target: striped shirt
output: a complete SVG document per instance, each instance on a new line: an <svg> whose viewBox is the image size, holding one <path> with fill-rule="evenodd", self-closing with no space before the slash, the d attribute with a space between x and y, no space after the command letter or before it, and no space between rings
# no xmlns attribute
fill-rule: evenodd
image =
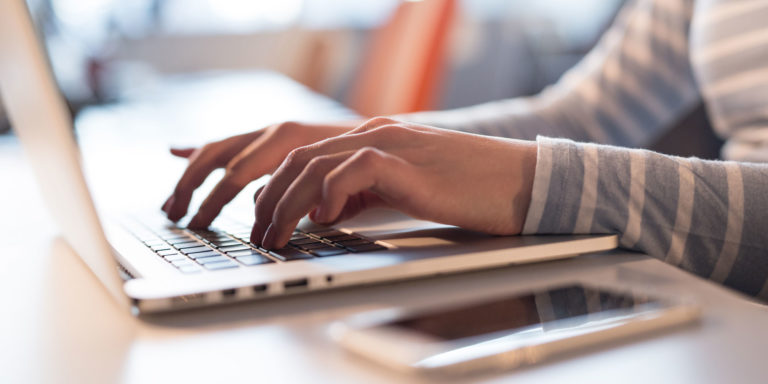
<svg viewBox="0 0 768 384"><path fill-rule="evenodd" d="M594 49L555 84L534 97L505 100L456 110L399 115L400 119L442 127L495 136L537 140L539 150L532 196L523 233L618 233L622 248L637 250L760 299L768 299L768 236L762 232L768 228L768 165L758 163L768 160L768 0L630 0ZM713 161L669 156L633 148L647 146L701 102L705 103L716 133L726 140L721 156L729 161Z"/></svg>

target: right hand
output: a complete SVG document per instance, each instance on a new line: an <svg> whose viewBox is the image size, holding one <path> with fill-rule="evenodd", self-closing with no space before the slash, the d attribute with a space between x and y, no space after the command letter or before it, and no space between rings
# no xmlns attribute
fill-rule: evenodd
<svg viewBox="0 0 768 384"><path fill-rule="evenodd" d="M210 225L225 205L252 181L272 172L278 167L290 151L298 147L305 146L324 139L342 134L354 128L358 123L352 122L330 125L318 125L287 122L270 126L262 130L235 136L219 141L207 144L199 148L171 149L171 154L189 159L189 164L178 182L172 195L167 199L162 208L170 220L177 221L186 216L193 193L215 169L226 168L226 173L203 202L188 226L192 228L204 228Z"/></svg>

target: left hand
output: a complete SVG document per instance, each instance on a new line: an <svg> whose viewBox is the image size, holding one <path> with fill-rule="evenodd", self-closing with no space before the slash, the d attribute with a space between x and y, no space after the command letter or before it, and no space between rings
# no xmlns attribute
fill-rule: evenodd
<svg viewBox="0 0 768 384"><path fill-rule="evenodd" d="M374 118L348 133L293 150L273 175L256 199L256 218L251 237L253 243L271 249L285 247L300 219L308 213L313 221L324 224L331 224L350 217L371 206L386 205L418 218L494 234L517 234L521 232L530 201L536 162L537 146L532 142L488 137L400 122L384 118Z"/></svg>

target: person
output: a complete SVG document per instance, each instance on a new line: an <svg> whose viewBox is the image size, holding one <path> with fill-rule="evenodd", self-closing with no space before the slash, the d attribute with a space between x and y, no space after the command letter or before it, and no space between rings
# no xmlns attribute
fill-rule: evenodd
<svg viewBox="0 0 768 384"><path fill-rule="evenodd" d="M768 159L768 24L768 0L630 0L594 49L554 85L534 97L506 100L448 111L416 113L347 123L322 125L287 122L192 149L172 149L173 154L188 158L189 164L163 209L173 221L186 215L191 195L213 169L226 168L225 175L198 209L189 226L205 228L245 185L264 174L272 173L271 181L256 194L252 241L270 249L284 247L299 219L306 214L319 223L335 223L370 207L386 205L416 217L495 234L619 234L622 248L637 250L760 299L768 299L768 214L768 165L758 163ZM716 132L727 141L721 154L728 162L668 156L640 149L701 101L706 106Z"/></svg>

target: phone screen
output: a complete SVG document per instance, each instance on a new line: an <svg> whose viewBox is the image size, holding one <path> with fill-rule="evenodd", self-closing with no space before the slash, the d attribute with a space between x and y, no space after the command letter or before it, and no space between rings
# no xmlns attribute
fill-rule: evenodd
<svg viewBox="0 0 768 384"><path fill-rule="evenodd" d="M581 285L569 285L490 300L418 315L393 322L388 325L429 335L438 339L447 341L539 325L546 330L558 329L559 320L570 319L569 327L580 321L587 322L611 314L625 314L635 312L639 305L645 310L657 308L662 304L655 299L642 295L636 295L603 290Z"/></svg>

